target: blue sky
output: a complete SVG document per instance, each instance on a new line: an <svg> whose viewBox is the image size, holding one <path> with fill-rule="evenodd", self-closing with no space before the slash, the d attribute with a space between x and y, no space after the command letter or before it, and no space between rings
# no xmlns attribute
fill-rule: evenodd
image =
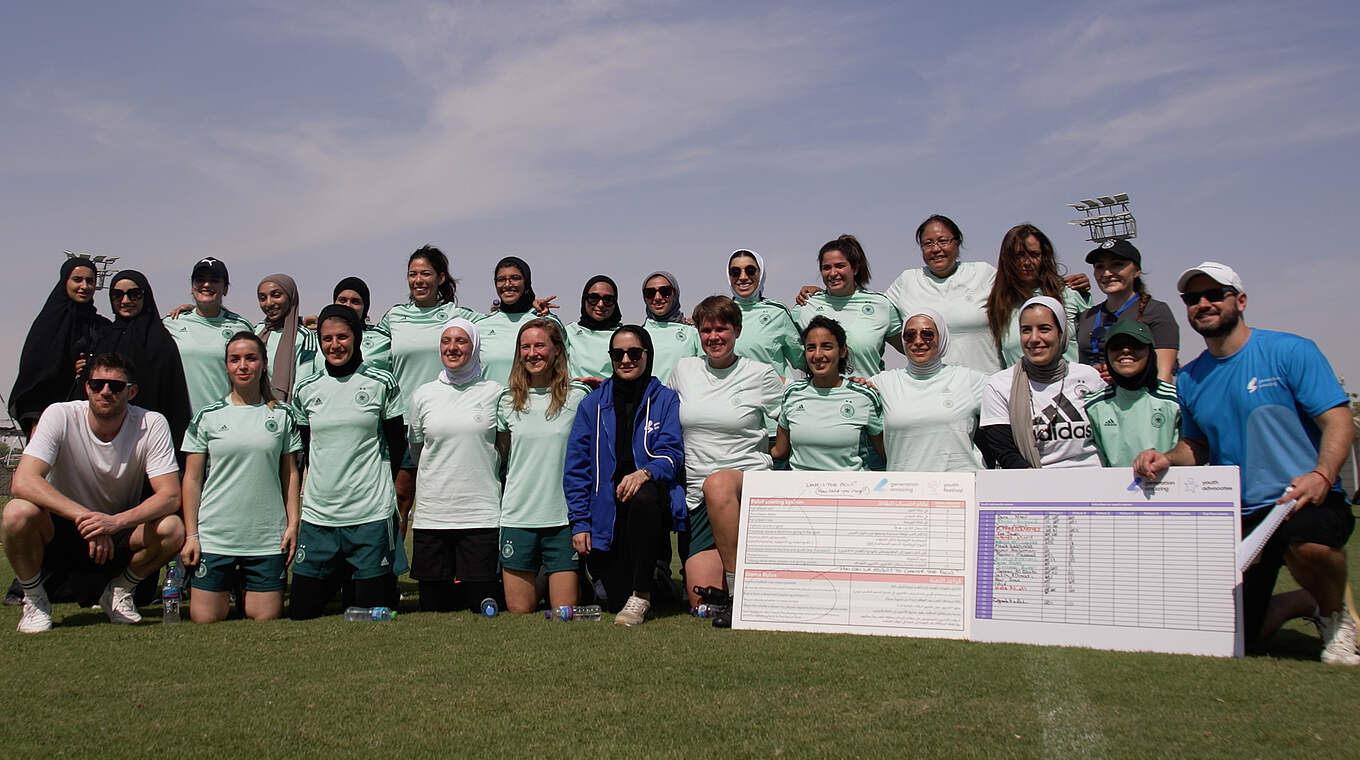
<svg viewBox="0 0 1360 760"><path fill-rule="evenodd" d="M491 266L506 253L529 260L539 295L558 294L567 322L575 318L581 283L599 271L621 282L625 319L641 318L640 278L658 267L678 274L686 306L724 287L726 253L741 246L762 252L773 275L766 294L789 301L800 283L815 281L818 246L849 231L864 241L879 289L920 259L911 234L925 215L942 211L964 227L964 257L995 261L1003 232L1030 220L1051 234L1067 267L1086 272L1084 237L1064 203L1098 194L1131 193L1149 285L1185 320L1173 293L1176 273L1207 258L1236 266L1248 286L1250 324L1312 336L1355 390L1360 390L1352 290L1360 272L1349 227L1360 151L1357 10L1344 3L1159 3L737 4L585 1L565 3L259 3L21 4L0 25L0 243L4 250L0 386L9 391L24 333L53 282L65 248L115 255L150 275L162 305L186 299L191 262L210 254L228 262L235 285L227 304L255 320L253 285L265 274L281 270L296 276L308 311L320 308L337 279L355 273L370 282L377 311L404 298L405 256L428 241L450 253L463 302L484 310L492 297ZM1200 337L1183 328L1183 360L1203 350Z"/></svg>

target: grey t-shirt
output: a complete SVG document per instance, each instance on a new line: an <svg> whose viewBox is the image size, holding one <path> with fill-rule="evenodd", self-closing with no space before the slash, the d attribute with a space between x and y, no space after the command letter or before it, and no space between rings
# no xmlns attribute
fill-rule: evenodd
<svg viewBox="0 0 1360 760"><path fill-rule="evenodd" d="M1140 317L1136 297L1126 304L1127 308L1117 317L1103 302L1086 310L1079 315L1077 326L1077 341L1081 363L1091 365L1100 363L1103 359L1104 337L1109 328L1118 320L1139 319L1151 329L1156 349L1179 349L1179 327L1169 306L1164 302L1154 299L1149 300ZM1099 315L1100 325L1095 337L1099 342L1093 347L1093 333Z"/></svg>

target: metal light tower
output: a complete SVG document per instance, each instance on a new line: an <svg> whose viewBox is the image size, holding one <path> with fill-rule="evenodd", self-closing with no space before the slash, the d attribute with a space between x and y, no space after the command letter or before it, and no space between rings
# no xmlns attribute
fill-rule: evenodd
<svg viewBox="0 0 1360 760"><path fill-rule="evenodd" d="M65 253L68 259L73 258L81 257L90 259L97 266L96 273L96 290L102 290L105 286L106 280L110 274L109 270L112 264L118 261L120 257L114 256L95 255L83 252L74 252L66 249Z"/></svg>
<svg viewBox="0 0 1360 760"><path fill-rule="evenodd" d="M1127 193L1121 193L1111 196L1099 196L1095 199L1087 199L1065 205L1084 213L1084 217L1068 222L1068 224L1085 227L1088 233L1088 240L1098 244L1113 240L1136 238L1137 233L1136 222L1129 208L1129 197Z"/></svg>

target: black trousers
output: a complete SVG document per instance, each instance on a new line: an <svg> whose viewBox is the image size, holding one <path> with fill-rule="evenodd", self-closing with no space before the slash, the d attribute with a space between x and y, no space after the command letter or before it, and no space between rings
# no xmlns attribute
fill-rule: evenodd
<svg viewBox="0 0 1360 760"><path fill-rule="evenodd" d="M608 551L593 549L587 559L587 564L593 577L602 579L607 593L609 611L619 611L633 591L651 592L653 584L653 578L662 543L670 521L670 505L667 491L652 481L647 481L630 500L618 503L611 547Z"/></svg>

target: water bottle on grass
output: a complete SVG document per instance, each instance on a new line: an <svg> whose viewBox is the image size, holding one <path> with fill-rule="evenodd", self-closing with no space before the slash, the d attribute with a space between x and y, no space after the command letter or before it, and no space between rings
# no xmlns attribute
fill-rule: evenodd
<svg viewBox="0 0 1360 760"><path fill-rule="evenodd" d="M598 605L586 605L564 606L545 610L545 619L551 620L568 621L576 620L599 621L602 617L602 607Z"/></svg>
<svg viewBox="0 0 1360 760"><path fill-rule="evenodd" d="M345 621L392 621L396 619L398 612L388 607L358 607L352 606L345 610L344 615Z"/></svg>
<svg viewBox="0 0 1360 760"><path fill-rule="evenodd" d="M166 577L162 592L163 624L178 624L181 620L180 606L181 599L182 569L178 561L171 561L166 568Z"/></svg>

